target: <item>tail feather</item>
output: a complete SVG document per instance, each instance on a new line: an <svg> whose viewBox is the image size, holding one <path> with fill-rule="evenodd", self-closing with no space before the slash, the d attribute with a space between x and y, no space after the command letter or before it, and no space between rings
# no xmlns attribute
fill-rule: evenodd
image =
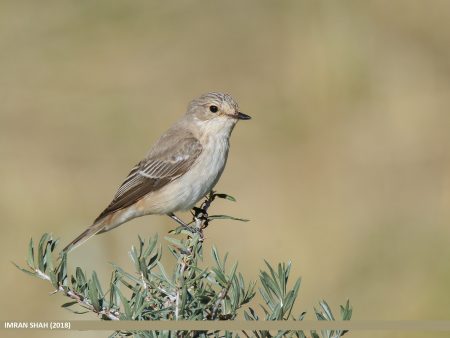
<svg viewBox="0 0 450 338"><path fill-rule="evenodd" d="M94 223L65 247L62 252L68 253L75 248L79 246L95 235L103 233L109 231L122 224L128 220L137 216L125 218L127 217L121 217L122 214L119 212L114 213L105 217L98 217Z"/></svg>
<svg viewBox="0 0 450 338"><path fill-rule="evenodd" d="M100 226L100 224L93 224L92 226L88 228L71 242L63 249L63 252L67 253L79 246L95 235L103 230L103 227Z"/></svg>

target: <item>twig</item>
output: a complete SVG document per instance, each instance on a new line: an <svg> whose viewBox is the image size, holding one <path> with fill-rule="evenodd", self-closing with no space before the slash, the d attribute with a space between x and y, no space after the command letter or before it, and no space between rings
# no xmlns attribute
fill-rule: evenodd
<svg viewBox="0 0 450 338"><path fill-rule="evenodd" d="M97 311L91 304L87 302L83 296L71 290L66 291L60 286L58 289L58 291L62 292L67 296L76 301L81 306L91 311L100 315L104 315L105 316L111 320L120 320L119 315L120 317L120 313L116 311L115 310L113 314L110 310L104 309Z"/></svg>
<svg viewBox="0 0 450 338"><path fill-rule="evenodd" d="M34 269L34 270L38 277L44 280L50 281L51 283L51 278L38 269Z"/></svg>
<svg viewBox="0 0 450 338"><path fill-rule="evenodd" d="M211 313L211 319L215 319L216 316L221 302L224 300L227 295L232 283L232 281L230 280L225 288L221 290L221 291L218 296L218 298Z"/></svg>
<svg viewBox="0 0 450 338"><path fill-rule="evenodd" d="M119 320L120 313L117 311L111 312L110 310L104 309L97 311L92 304L89 303L84 296L70 289L64 289L60 284L54 292L60 292L70 298L74 300L81 306L99 315L103 315L112 320ZM40 270L35 268L35 272L39 278L46 280L51 282L51 278Z"/></svg>
<svg viewBox="0 0 450 338"><path fill-rule="evenodd" d="M175 310L175 320L178 320L179 318L179 300L180 296L179 293L179 289L177 289L176 293Z"/></svg>

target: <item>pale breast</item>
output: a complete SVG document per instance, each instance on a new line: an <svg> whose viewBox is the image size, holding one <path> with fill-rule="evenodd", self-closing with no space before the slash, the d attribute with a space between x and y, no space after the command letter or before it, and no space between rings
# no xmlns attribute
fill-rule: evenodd
<svg viewBox="0 0 450 338"><path fill-rule="evenodd" d="M161 189L150 194L143 199L141 205L146 214L165 214L182 210L187 210L191 208L210 191L211 191L219 179L224 169L227 159L229 146L228 137L219 137L215 136L204 143L203 150L199 157L187 173L176 179Z"/></svg>

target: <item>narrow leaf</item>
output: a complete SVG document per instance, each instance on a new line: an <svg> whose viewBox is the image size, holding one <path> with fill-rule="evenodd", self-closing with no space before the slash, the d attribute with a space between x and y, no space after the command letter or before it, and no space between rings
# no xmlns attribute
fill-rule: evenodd
<svg viewBox="0 0 450 338"><path fill-rule="evenodd" d="M236 220L234 221L248 222L249 220L247 219L239 218L227 215L212 215L208 216L209 221L210 220L221 219Z"/></svg>
<svg viewBox="0 0 450 338"><path fill-rule="evenodd" d="M31 237L28 249L27 262L28 266L33 269L35 269L34 256L34 245L33 240Z"/></svg>
<svg viewBox="0 0 450 338"><path fill-rule="evenodd" d="M233 196L223 193L218 193L214 194L214 196L219 198L226 199L230 201L236 202L236 200Z"/></svg>

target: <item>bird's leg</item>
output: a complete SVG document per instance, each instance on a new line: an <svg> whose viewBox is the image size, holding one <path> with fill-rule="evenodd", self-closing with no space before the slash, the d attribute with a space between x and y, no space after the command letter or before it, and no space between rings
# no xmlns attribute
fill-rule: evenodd
<svg viewBox="0 0 450 338"><path fill-rule="evenodd" d="M179 218L173 213L166 214L181 226L189 231L189 232L194 233L199 233L199 230L191 226L190 226L183 221Z"/></svg>
<svg viewBox="0 0 450 338"><path fill-rule="evenodd" d="M167 214L167 215L180 225L183 227L188 228L190 228L189 225L184 222L173 213L171 213Z"/></svg>

